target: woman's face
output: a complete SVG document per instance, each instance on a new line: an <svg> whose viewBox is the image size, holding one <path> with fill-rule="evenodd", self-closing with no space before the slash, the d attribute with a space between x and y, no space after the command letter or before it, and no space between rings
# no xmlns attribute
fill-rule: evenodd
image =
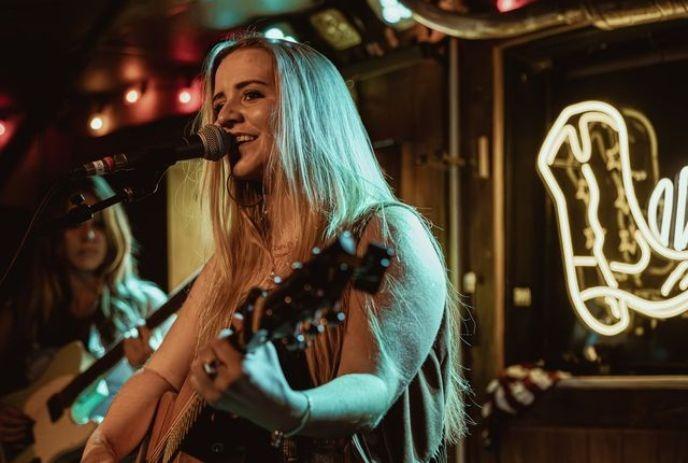
<svg viewBox="0 0 688 463"><path fill-rule="evenodd" d="M64 230L63 241L66 259L68 265L72 271L81 272L94 272L104 263L107 251L107 244L104 227L101 217L97 217L75 227ZM96 200L92 195L86 195L86 204L95 204Z"/></svg>
<svg viewBox="0 0 688 463"><path fill-rule="evenodd" d="M213 100L214 122L230 133L238 144L238 158L233 164L232 173L235 178L241 180L261 180L267 162L274 145L274 139L270 124L270 120L277 101L273 60L269 52L260 48L244 48L233 52L222 60L215 74Z"/></svg>

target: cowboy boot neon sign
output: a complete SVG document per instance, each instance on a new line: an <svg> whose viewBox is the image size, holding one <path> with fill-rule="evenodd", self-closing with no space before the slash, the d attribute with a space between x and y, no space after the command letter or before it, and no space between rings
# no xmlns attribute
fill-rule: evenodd
<svg viewBox="0 0 688 463"><path fill-rule="evenodd" d="M671 318L688 311L688 226L686 222L686 207L688 203L688 165L680 171L676 184L665 178L658 181L657 144L653 126L642 114L631 110L620 111L605 102L585 101L565 108L552 126L539 152L537 169L555 206L568 293L576 313L587 326L600 334L611 336L623 332L630 324L632 311L657 319ZM647 204L647 215L643 210L640 204Z"/></svg>

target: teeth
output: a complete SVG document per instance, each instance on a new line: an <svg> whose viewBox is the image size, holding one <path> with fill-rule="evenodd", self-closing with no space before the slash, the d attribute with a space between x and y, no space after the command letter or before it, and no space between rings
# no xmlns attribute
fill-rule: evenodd
<svg viewBox="0 0 688 463"><path fill-rule="evenodd" d="M242 142L251 141L255 139L256 138L255 136L247 135L240 135L236 136L236 142Z"/></svg>

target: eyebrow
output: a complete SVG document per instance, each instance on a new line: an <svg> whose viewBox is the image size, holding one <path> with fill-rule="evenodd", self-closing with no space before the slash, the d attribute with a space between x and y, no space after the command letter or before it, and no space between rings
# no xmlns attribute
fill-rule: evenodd
<svg viewBox="0 0 688 463"><path fill-rule="evenodd" d="M248 80L240 82L235 85L236 90L240 90L245 87L252 84L257 84L265 86L269 85L265 82L257 79L251 79L253 80ZM214 95L212 99L213 102L220 97L224 95L224 92L219 92Z"/></svg>

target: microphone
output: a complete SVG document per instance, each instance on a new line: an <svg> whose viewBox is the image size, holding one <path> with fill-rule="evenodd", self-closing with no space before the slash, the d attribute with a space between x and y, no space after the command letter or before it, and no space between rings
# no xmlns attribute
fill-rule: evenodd
<svg viewBox="0 0 688 463"><path fill-rule="evenodd" d="M217 126L209 124L200 129L196 134L184 139L180 143L158 146L130 152L117 154L86 163L72 172L72 176L78 177L109 174L120 171L131 170L138 167L167 167L179 161L197 158L202 158L213 161L218 161L236 146L233 137Z"/></svg>

